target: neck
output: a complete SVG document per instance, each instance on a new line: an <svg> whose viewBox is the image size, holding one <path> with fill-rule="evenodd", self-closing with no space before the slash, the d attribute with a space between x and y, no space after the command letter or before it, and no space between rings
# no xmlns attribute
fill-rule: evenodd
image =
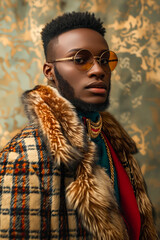
<svg viewBox="0 0 160 240"><path fill-rule="evenodd" d="M85 117L85 118L89 119L94 122L98 121L100 115L99 112L93 111L88 112L88 111L77 110L78 116L81 118Z"/></svg>

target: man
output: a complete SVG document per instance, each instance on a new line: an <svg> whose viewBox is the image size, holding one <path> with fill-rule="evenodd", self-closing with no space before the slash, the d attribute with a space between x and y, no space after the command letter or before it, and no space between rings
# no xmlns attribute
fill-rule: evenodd
<svg viewBox="0 0 160 240"><path fill-rule="evenodd" d="M111 73L116 66L118 60L116 54L110 50L104 36L105 30L100 19L96 19L94 14L73 12L56 18L46 25L42 31L42 38L46 60L43 70L48 82L47 86L37 86L33 89L24 93L22 99L30 124L7 145L1 153L1 166L0 229L0 239L106 239L131 240L145 239L156 240L157 236L153 221L151 204L146 192L143 178L139 167L132 155L137 152L135 144L118 122L108 113L104 111L108 106L111 80Z"/></svg>

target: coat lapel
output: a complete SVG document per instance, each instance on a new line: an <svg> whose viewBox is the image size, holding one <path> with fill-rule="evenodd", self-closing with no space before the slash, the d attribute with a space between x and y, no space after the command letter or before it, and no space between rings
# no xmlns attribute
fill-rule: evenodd
<svg viewBox="0 0 160 240"><path fill-rule="evenodd" d="M112 239L128 239L128 237L124 223L120 213L118 207L114 194L114 191L110 182L110 179L103 169L95 164L97 157L96 146L87 136L84 126L80 121L72 104L62 97L57 90L49 86L38 86L31 91L28 91L23 94L22 100L25 106L26 112L31 123L40 130L41 133L47 144L49 153L54 159L55 164L59 166L63 164L68 168L76 169L76 179L69 184L66 189L67 206L79 212L78 213L84 225L90 233L94 235L98 239L105 239L105 236L109 236ZM109 221L113 218L113 222Z"/></svg>
<svg viewBox="0 0 160 240"><path fill-rule="evenodd" d="M75 181L74 179L66 185L66 191L67 207L77 211L86 229L97 239L105 239L106 235L110 239L128 239L126 228L117 205L113 189L108 176L103 169L95 164L97 160L97 156L95 144L88 139L85 128L77 116L74 106L67 100L61 96L54 87L38 85L32 90L24 93L22 98L28 118L33 126L37 128L45 141L48 148L48 152L53 160L56 166L64 165L76 174ZM121 126L110 113L104 112L101 114L103 121L103 130L109 141L117 154L129 177L135 193L139 210L141 215L141 219L145 219L142 223L141 235L146 237L149 236L154 240L156 235L152 215L152 207L145 190L143 177L137 163L131 154L137 153L137 149L135 143Z"/></svg>

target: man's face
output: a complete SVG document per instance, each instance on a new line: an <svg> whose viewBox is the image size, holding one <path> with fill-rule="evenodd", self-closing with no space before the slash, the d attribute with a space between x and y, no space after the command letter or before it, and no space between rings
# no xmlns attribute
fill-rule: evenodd
<svg viewBox="0 0 160 240"><path fill-rule="evenodd" d="M77 68L73 61L69 61L57 62L53 64L46 65L44 65L44 72L47 77L52 77L54 82L55 86L63 96L76 105L75 101L71 100L75 99L79 102L86 104L99 106L103 105L107 105L109 94L110 86L111 70L106 71L102 68L96 60L94 60L94 65L87 71L83 71ZM47 57L47 61L51 62L56 59L62 58L71 57L80 49L86 49L90 51L94 56L100 56L103 51L108 50L108 46L104 38L97 32L93 30L84 28L81 28L68 31L60 35L55 39L51 40L48 47Z"/></svg>

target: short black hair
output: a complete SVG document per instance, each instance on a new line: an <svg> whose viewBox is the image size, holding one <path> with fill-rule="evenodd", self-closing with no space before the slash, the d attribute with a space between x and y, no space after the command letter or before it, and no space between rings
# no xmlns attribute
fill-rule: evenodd
<svg viewBox="0 0 160 240"><path fill-rule="evenodd" d="M41 32L41 37L42 39L45 56L47 56L47 48L49 41L55 37L56 37L62 33L66 32L73 29L82 28L87 28L92 29L96 31L102 35L104 37L106 31L103 25L103 22L99 19L101 18L96 18L94 13L84 12L71 12L69 13L64 13L63 15L51 20L51 22L47 23Z"/></svg>

